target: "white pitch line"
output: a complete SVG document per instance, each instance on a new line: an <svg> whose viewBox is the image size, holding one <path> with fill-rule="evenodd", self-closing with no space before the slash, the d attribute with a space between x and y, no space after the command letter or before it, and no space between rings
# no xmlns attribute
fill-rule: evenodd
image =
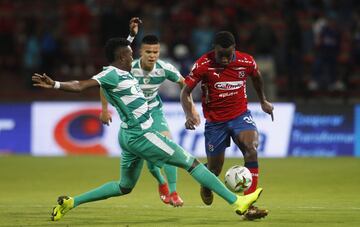
<svg viewBox="0 0 360 227"><path fill-rule="evenodd" d="M305 209L312 210L322 210L320 209L327 210L333 210L336 208L331 207L311 206L302 206L298 207L265 207L267 208L271 210L271 209L275 209L286 210L290 209L307 210ZM48 206L44 205L28 205L30 206L24 205L0 205L0 208L51 208L51 205ZM87 206L83 206L81 207L88 208L102 208L100 209L109 208L124 208L137 207L139 206L118 205L111 205L107 206L101 205L102 206L97 205L96 207L91 206L91 207ZM214 209L210 206L200 205L191 206L187 205L184 206L179 209L195 209L193 208L202 209ZM343 207L342 210L360 210L360 207ZM158 207L157 209L175 208L170 205L169 205L167 206ZM153 206L154 205L145 204L141 205L144 208L152 208Z"/></svg>

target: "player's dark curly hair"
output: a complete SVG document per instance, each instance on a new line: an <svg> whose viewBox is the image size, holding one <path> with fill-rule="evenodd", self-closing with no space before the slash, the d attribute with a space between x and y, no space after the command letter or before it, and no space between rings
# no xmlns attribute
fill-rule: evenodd
<svg viewBox="0 0 360 227"><path fill-rule="evenodd" d="M218 45L222 47L222 48L226 48L230 47L230 46L235 44L235 39L232 33L228 31L221 31L215 34L214 42L214 45Z"/></svg>
<svg viewBox="0 0 360 227"><path fill-rule="evenodd" d="M159 40L157 36L153 35L148 35L144 36L141 43L144 44L151 44L149 45L159 44Z"/></svg>
<svg viewBox="0 0 360 227"><path fill-rule="evenodd" d="M108 62L111 63L115 61L116 57L116 51L117 49L122 47L126 47L130 45L130 42L124 38L112 38L108 40L105 45L105 54Z"/></svg>

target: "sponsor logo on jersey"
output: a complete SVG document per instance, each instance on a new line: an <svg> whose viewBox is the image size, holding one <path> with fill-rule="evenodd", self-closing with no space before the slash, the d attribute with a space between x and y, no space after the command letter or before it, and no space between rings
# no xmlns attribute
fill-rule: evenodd
<svg viewBox="0 0 360 227"><path fill-rule="evenodd" d="M143 80L144 85L145 84L149 84L150 80L150 77L144 77Z"/></svg>
<svg viewBox="0 0 360 227"><path fill-rule="evenodd" d="M139 85L140 84L136 84L133 86L131 86L130 91L132 95L136 95L140 93L142 93L142 91Z"/></svg>
<svg viewBox="0 0 360 227"><path fill-rule="evenodd" d="M210 62L212 60L208 59L204 59L206 60L200 64L203 65Z"/></svg>
<svg viewBox="0 0 360 227"><path fill-rule="evenodd" d="M223 98L236 95L237 94L239 93L236 91L232 92L228 92L219 94L219 97Z"/></svg>
<svg viewBox="0 0 360 227"><path fill-rule="evenodd" d="M239 78L244 78L246 74L246 72L244 71L239 71L238 74L239 74Z"/></svg>
<svg viewBox="0 0 360 227"><path fill-rule="evenodd" d="M246 60L238 59L238 62L252 64L253 62L252 61L245 59Z"/></svg>
<svg viewBox="0 0 360 227"><path fill-rule="evenodd" d="M144 88L143 93L145 97L149 97L153 95L155 91L151 90L145 90Z"/></svg>
<svg viewBox="0 0 360 227"><path fill-rule="evenodd" d="M214 72L213 71L213 75L217 76L219 78L220 77L220 73Z"/></svg>
<svg viewBox="0 0 360 227"><path fill-rule="evenodd" d="M234 90L238 89L242 87L244 82L242 81L231 81L227 82L219 82L215 83L214 87L219 90Z"/></svg>

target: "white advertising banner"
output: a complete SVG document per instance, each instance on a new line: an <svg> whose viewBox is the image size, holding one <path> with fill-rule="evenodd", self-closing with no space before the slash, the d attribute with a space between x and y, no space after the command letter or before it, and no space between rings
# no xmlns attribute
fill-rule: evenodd
<svg viewBox="0 0 360 227"><path fill-rule="evenodd" d="M251 110L253 118L257 125L259 133L259 157L283 157L287 156L290 137L291 132L292 128L292 124L295 111L295 105L288 103L274 103L274 121L272 122L270 116L266 113L262 111L260 104L254 104L249 104L249 109Z"/></svg>
<svg viewBox="0 0 360 227"><path fill-rule="evenodd" d="M35 102L32 106L32 127L31 150L33 155L48 156L46 155L89 154L94 154L116 156L120 155L121 150L117 141L120 121L115 109L111 106L112 116L112 121L110 126L104 126L98 119L101 109L100 102ZM270 116L264 113L258 104L249 104L249 108L257 125L260 137L259 157L283 157L287 155L291 127L295 108L293 104L283 103L276 103L274 113L275 119L272 123ZM203 117L201 124L196 130L192 131L184 129L185 118L180 103L164 103L163 107L174 141L182 146L189 152L198 157L205 157L204 132L204 125L205 121ZM231 147L227 148L226 153L226 157L242 157L240 150L232 143ZM201 105L197 103L197 111L202 114Z"/></svg>
<svg viewBox="0 0 360 227"><path fill-rule="evenodd" d="M295 107L293 104L285 103L274 103L274 115L275 119L273 123L270 116L262 111L260 105L255 103L250 103L248 107L252 114L253 118L256 123L259 133L259 145L258 152L260 157L285 157L287 154L290 135ZM184 127L185 118L180 103L166 103L163 107L174 141L181 145L186 150L198 157L206 157L205 148L205 140L203 135L204 131L204 125L205 121L202 113L201 104L197 104L197 109L200 114L201 112L202 120L201 124L195 131L185 130ZM226 151L226 157L242 157L242 153L232 141L230 148L229 146Z"/></svg>
<svg viewBox="0 0 360 227"><path fill-rule="evenodd" d="M32 154L44 156L51 155L63 155L72 154L76 155L87 154L91 154L108 155L112 156L120 154L120 148L117 141L120 121L115 109L109 106L109 108L112 112L112 122L110 126L103 126L99 120L99 115L101 110L101 106L99 102L35 102L32 106Z"/></svg>

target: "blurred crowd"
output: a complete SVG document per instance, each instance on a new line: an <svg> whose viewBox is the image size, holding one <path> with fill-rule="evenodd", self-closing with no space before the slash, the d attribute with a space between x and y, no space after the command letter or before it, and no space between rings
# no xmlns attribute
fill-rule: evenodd
<svg viewBox="0 0 360 227"><path fill-rule="evenodd" d="M129 19L134 16L139 16L144 22L134 45L134 56L138 57L138 44L144 34L157 34L161 41L161 58L172 62L185 77L188 73L194 61L212 48L212 40L215 33L220 30L229 30L235 35L238 49L254 56L265 79L266 92L271 101L293 100L300 97L335 96L360 97L360 1L354 0L190 0L175 1L155 0L50 0L0 0L0 65L1 101L18 100L22 97L36 97L37 90L31 88L31 75L35 72L45 72L58 80L81 79L88 78L98 72L106 63L102 49L107 39L117 36L127 37ZM178 100L178 90L170 89L161 89L162 95L165 100ZM86 98L98 99L96 92Z"/></svg>

